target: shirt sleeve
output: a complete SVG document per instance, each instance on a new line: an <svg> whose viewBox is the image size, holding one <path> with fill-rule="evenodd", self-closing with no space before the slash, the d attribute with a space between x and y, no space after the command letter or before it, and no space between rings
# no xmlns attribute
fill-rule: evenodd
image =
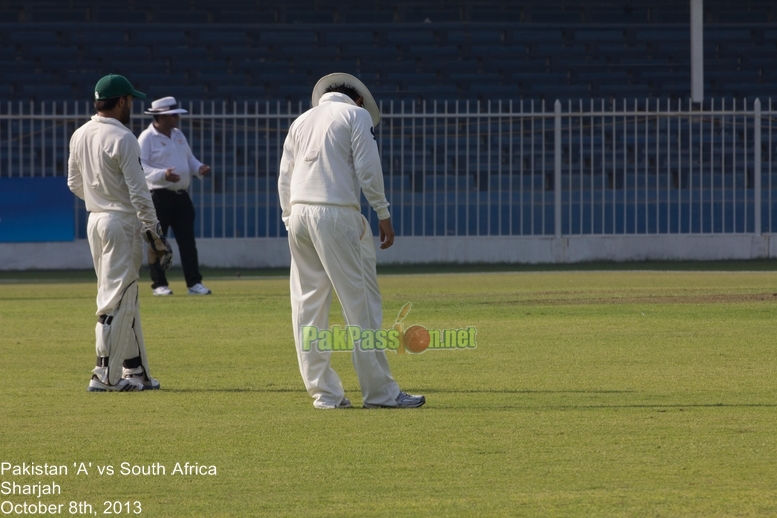
<svg viewBox="0 0 777 518"><path fill-rule="evenodd" d="M68 178L67 183L70 190L77 196L82 199L84 199L83 179L79 164L73 150L74 144L74 138L71 138L69 146L68 171Z"/></svg>
<svg viewBox="0 0 777 518"><path fill-rule="evenodd" d="M150 136L150 132L143 131L138 139L140 150L140 158L143 171L148 185L166 185L165 175L166 169L163 169L152 167L150 163L150 159L153 149L153 140Z"/></svg>
<svg viewBox="0 0 777 518"><path fill-rule="evenodd" d="M370 115L366 110L356 110L352 129L352 140L353 162L357 178L366 199L376 212L379 219L384 220L390 217L388 208L389 204L385 195L383 177L378 150Z"/></svg>
<svg viewBox="0 0 777 518"><path fill-rule="evenodd" d="M291 211L290 196L291 198L291 178L294 167L294 159L293 142L290 130L285 140L279 170L278 182L279 198L282 211L282 220L287 230Z"/></svg>
<svg viewBox="0 0 777 518"><path fill-rule="evenodd" d="M146 184L146 180L140 157L141 150L137 139L129 133L125 138L122 139L120 156L118 158L120 167L129 190L130 200L137 213L137 215L143 224L153 226L157 224L158 220L149 190Z"/></svg>
<svg viewBox="0 0 777 518"><path fill-rule="evenodd" d="M194 155L183 132L178 133L183 141L186 152L187 156L186 156L188 165L191 175L196 176L201 179L202 177L199 172L200 167L203 165Z"/></svg>

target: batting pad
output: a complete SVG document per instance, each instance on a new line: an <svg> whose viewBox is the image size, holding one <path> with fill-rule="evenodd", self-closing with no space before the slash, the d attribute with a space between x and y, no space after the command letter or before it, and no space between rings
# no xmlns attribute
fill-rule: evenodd
<svg viewBox="0 0 777 518"><path fill-rule="evenodd" d="M97 366L93 372L101 382L111 385L117 384L121 378L124 359L137 357L140 353L134 327L135 320L138 313L138 287L137 282L133 282L124 292L120 301L113 313L100 318L96 326L96 353L98 357L108 357L107 366ZM145 347L141 357L145 356Z"/></svg>
<svg viewBox="0 0 777 518"><path fill-rule="evenodd" d="M144 372L144 377L146 381L150 381L152 379L150 373L145 346L144 336L142 329L139 306L136 302L135 307L135 313L133 330L136 348L131 348L126 352L130 355L124 359L129 359L140 358L142 367ZM125 369L125 374L127 373Z"/></svg>

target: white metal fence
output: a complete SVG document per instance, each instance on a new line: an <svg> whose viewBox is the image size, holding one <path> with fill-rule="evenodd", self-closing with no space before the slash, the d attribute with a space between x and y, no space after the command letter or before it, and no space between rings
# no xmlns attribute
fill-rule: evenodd
<svg viewBox="0 0 777 518"><path fill-rule="evenodd" d="M777 178L773 181L775 110L771 101L709 100L700 108L681 101L643 100L555 102L552 106L521 101L405 103L393 102L381 105L382 121L376 130L392 217L399 236L544 236L674 234L757 234L773 232L777 225ZM308 105L266 102L220 103L189 103L180 123L199 159L213 167L213 175L201 181L194 180L190 192L197 208L197 237L283 237L276 187L278 165L287 127ZM94 113L89 102L12 103L0 103L0 177L66 176L69 136ZM137 100L131 127L136 135L151 121ZM75 201L78 237L84 237L85 213L81 201ZM365 214L375 223L375 215L364 206Z"/></svg>

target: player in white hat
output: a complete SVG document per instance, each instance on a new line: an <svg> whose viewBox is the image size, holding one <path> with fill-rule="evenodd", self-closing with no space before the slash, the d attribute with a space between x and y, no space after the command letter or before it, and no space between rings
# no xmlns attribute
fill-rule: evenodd
<svg viewBox="0 0 777 518"><path fill-rule="evenodd" d="M111 74L102 78L95 87L94 104L97 114L75 131L70 140L68 167L68 185L71 191L84 200L89 213L87 234L98 282L96 338L97 363L87 390L91 392L122 391L137 391L160 388L160 383L150 375L140 318L137 281L142 260L142 237L149 242L149 263L160 263L165 270L171 262L172 252L161 231L140 162L140 149L136 138L125 125L130 121L132 98L146 98L145 94L134 89L130 82L121 75Z"/></svg>
<svg viewBox="0 0 777 518"><path fill-rule="evenodd" d="M360 80L349 74L338 73L324 76L314 87L311 108L292 123L285 141L279 175L279 195L283 220L289 235L291 258L290 282L293 330L301 375L316 408L346 408L351 406L338 375L330 366L331 351L303 347L303 327L312 326L321 330L329 328L328 314L333 288L340 301L347 325L377 331L382 326L382 303L376 277L376 256L371 228L360 211L360 189L379 218L381 248L386 249L393 244L394 234L384 190L383 177L374 130L380 119L379 109L372 95ZM401 392L393 377L384 351L364 348L356 341L352 357L358 378L365 407L416 408L425 404L425 398Z"/></svg>

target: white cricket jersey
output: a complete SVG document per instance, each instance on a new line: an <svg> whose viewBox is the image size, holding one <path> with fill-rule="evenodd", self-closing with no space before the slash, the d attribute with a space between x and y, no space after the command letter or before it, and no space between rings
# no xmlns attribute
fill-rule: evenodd
<svg viewBox="0 0 777 518"><path fill-rule="evenodd" d="M183 131L173 127L170 138L157 130L152 124L138 136L141 152L141 160L146 176L148 189L187 190L193 176L201 177L198 170L203 164L194 157ZM171 167L175 168L173 172L181 177L178 182L172 182L165 180L165 170Z"/></svg>
<svg viewBox="0 0 777 518"><path fill-rule="evenodd" d="M389 218L388 202L385 197L382 170L369 112L357 106L347 95L335 92L322 95L318 105L304 113L292 123L285 141L280 167L278 185L283 220L287 227L292 205L299 203L344 206L360 210L360 189L381 220Z"/></svg>
<svg viewBox="0 0 777 518"><path fill-rule="evenodd" d="M116 119L93 115L91 120L76 130L70 140L68 167L68 186L73 193L85 200L86 208L89 212L110 212L135 213L144 224L157 225L157 217L140 161L140 148L137 140L130 130Z"/></svg>

